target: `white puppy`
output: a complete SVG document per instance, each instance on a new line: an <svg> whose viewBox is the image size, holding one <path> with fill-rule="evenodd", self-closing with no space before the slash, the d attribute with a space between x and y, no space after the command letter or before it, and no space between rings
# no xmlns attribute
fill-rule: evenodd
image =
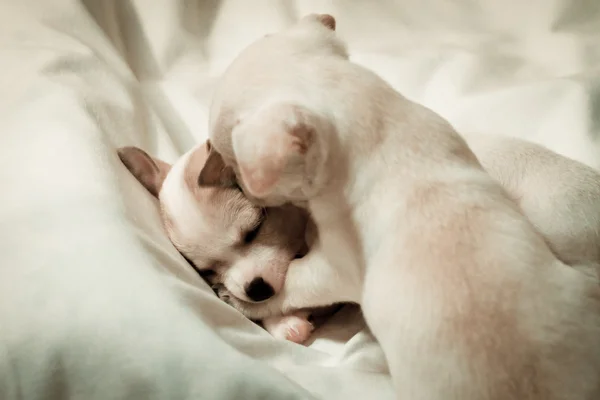
<svg viewBox="0 0 600 400"><path fill-rule="evenodd" d="M334 34L335 21L330 15L309 16L284 31L262 38L244 50L227 70L212 102L210 130L211 141L226 163L237 169L247 195L271 205L292 201L306 206L317 224L320 239L305 258L335 266L333 275L344 282L347 299L361 304L367 323L385 352L398 399L425 400L600 399L600 287L594 278L561 262L502 187L485 172L465 142L446 121L428 109L405 99L375 74L349 61L345 46Z"/></svg>
<svg viewBox="0 0 600 400"><path fill-rule="evenodd" d="M541 235L558 259L587 273L600 282L600 173L590 167L531 142L506 136L471 134L466 136L467 142L486 171L502 186ZM289 313L293 310L346 301L351 297L343 279L336 276L340 271L320 257L314 250L308 257L292 261L282 291L265 302L250 303L236 297L223 288L217 291L218 295L251 319L260 319ZM309 220L307 239L311 244L315 237L314 225ZM319 262L314 261L317 255Z"/></svg>

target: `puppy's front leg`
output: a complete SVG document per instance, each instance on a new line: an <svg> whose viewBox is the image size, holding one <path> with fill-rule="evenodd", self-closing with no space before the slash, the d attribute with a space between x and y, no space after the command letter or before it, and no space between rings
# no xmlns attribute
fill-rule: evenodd
<svg viewBox="0 0 600 400"><path fill-rule="evenodd" d="M330 263L319 242L316 242L306 256L291 263L288 270L284 287L279 295L283 311L305 308L311 308L345 302L359 302L360 291L347 275L343 274L344 268L337 268Z"/></svg>
<svg viewBox="0 0 600 400"><path fill-rule="evenodd" d="M314 329L314 325L309 321L310 311L306 310L301 310L293 313L281 316L276 316L267 318L262 321L263 326L274 338L278 339L291 341L300 344L307 340Z"/></svg>

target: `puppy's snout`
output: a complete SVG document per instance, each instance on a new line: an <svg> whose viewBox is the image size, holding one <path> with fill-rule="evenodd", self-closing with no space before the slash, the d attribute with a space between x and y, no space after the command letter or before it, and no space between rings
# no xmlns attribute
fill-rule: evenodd
<svg viewBox="0 0 600 400"><path fill-rule="evenodd" d="M247 295L249 299L256 302L263 301L268 299L274 295L274 291L273 287L262 278L259 277L252 280L248 285L245 290Z"/></svg>

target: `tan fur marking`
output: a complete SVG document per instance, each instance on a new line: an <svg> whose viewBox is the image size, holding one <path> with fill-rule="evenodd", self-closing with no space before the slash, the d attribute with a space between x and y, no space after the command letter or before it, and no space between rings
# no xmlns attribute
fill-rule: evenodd
<svg viewBox="0 0 600 400"><path fill-rule="evenodd" d="M332 30L335 31L336 27L336 22L335 18L331 15L327 14L318 14L316 17L318 21L322 23L323 25Z"/></svg>

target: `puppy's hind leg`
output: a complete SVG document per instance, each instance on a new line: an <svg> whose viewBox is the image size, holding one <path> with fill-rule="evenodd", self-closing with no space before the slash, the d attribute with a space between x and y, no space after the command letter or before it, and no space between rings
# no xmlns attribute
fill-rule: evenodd
<svg viewBox="0 0 600 400"><path fill-rule="evenodd" d="M464 324L465 333L456 322L448 304L465 303L447 294L439 279L427 272L431 267L423 262L410 265L402 261L396 262L387 256L387 261L369 265L366 273L361 306L367 325L381 346L386 359L398 399L425 400L507 400L516 398L502 395L487 396L486 377L492 374L484 363L469 359L466 342L460 337L469 335L469 329L478 329ZM475 335L488 335L488 332L476 332Z"/></svg>
<svg viewBox="0 0 600 400"><path fill-rule="evenodd" d="M448 378L439 374L445 368L432 368L434 364L447 364L453 361L431 351L432 332L435 328L432 324L433 308L427 296L422 296L413 289L409 277L398 277L398 266L384 267L380 264L369 268L365 277L363 297L361 307L368 326L383 349L398 399L425 400L471 400L471 398L461 399L444 390L442 381ZM427 362L434 359L439 361Z"/></svg>

